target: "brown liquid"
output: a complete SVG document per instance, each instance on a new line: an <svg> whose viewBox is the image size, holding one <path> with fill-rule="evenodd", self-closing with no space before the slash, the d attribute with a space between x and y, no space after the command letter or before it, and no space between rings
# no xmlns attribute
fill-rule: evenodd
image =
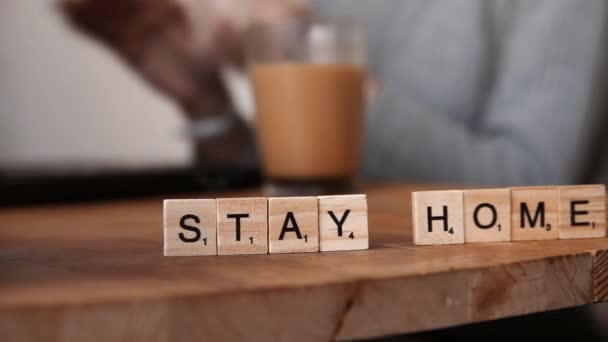
<svg viewBox="0 0 608 342"><path fill-rule="evenodd" d="M327 65L296 63L254 64L250 70L254 88L257 116L258 143L261 149L262 161L265 174L271 179L292 181L344 179L352 177L358 165L363 122L363 92L364 70L361 66L345 65Z"/></svg>

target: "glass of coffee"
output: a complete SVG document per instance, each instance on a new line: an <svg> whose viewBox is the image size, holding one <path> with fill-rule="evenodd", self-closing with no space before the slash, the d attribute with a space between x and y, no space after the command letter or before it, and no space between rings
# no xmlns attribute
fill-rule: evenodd
<svg viewBox="0 0 608 342"><path fill-rule="evenodd" d="M253 88L256 112L256 129L262 169L266 180L265 191L271 195L311 195L329 193L346 193L352 191L359 163L364 121L364 89L367 51L365 33L363 27L346 18L319 18L290 22L278 27L258 27L250 31L247 50L248 69Z"/></svg>

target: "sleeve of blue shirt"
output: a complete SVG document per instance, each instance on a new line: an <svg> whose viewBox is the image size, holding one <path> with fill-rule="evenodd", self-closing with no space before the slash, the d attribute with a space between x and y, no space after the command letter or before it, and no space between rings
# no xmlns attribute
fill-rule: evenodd
<svg viewBox="0 0 608 342"><path fill-rule="evenodd" d="M429 106L420 104L415 96L403 91L403 84L408 81L396 70L384 80L382 93L373 103L366 136L365 173L368 178L401 180L405 179L500 185L549 184L564 184L577 181L587 155L595 121L590 104L603 37L607 3L601 1L540 0L516 2L504 38L496 51L495 74L474 124L462 122L430 110ZM436 43L442 44L439 36Z"/></svg>

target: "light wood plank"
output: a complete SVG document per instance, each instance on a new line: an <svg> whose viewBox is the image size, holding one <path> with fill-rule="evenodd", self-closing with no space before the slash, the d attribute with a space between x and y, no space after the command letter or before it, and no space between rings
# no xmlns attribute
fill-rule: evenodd
<svg viewBox="0 0 608 342"><path fill-rule="evenodd" d="M221 198L217 199L217 229L218 255L260 254L264 254L268 253L268 223L267 198L255 197L253 198Z"/></svg>
<svg viewBox="0 0 608 342"><path fill-rule="evenodd" d="M534 240L547 240L558 239L559 235L558 222L558 213L559 191L557 187L519 187L515 188L511 188L511 207L512 219L511 224L513 241Z"/></svg>
<svg viewBox="0 0 608 342"><path fill-rule="evenodd" d="M353 195L318 196L319 206L320 252L334 251L369 249L368 217L367 196L363 194L357 194Z"/></svg>
<svg viewBox="0 0 608 342"><path fill-rule="evenodd" d="M605 185L601 184L595 185L585 185L563 186L559 188L559 239L585 238L606 237L606 194Z"/></svg>
<svg viewBox="0 0 608 342"><path fill-rule="evenodd" d="M163 203L163 215L164 251L164 256L185 256L208 255L217 255L217 204L215 199L182 199L180 200L165 200Z"/></svg>
<svg viewBox="0 0 608 342"><path fill-rule="evenodd" d="M443 190L441 191L425 191L412 193L414 244L419 245L460 244L465 242L463 192L459 190Z"/></svg>
<svg viewBox="0 0 608 342"><path fill-rule="evenodd" d="M269 250L269 253L286 253L319 252L319 230L318 207L318 201L316 197L277 197L268 199Z"/></svg>
<svg viewBox="0 0 608 342"><path fill-rule="evenodd" d="M510 189L476 189L464 191L464 211L465 233L465 239L466 243L511 241L511 196Z"/></svg>

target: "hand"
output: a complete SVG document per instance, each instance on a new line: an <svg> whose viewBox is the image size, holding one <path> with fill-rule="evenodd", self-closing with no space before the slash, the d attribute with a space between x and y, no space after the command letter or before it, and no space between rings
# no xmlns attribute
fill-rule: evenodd
<svg viewBox="0 0 608 342"><path fill-rule="evenodd" d="M219 66L228 63L243 63L243 35L254 24L278 25L283 21L293 17L307 15L307 0L65 0L60 6L75 26L112 47L147 80L182 106L188 115L192 116L223 113L231 107L219 74Z"/></svg>

